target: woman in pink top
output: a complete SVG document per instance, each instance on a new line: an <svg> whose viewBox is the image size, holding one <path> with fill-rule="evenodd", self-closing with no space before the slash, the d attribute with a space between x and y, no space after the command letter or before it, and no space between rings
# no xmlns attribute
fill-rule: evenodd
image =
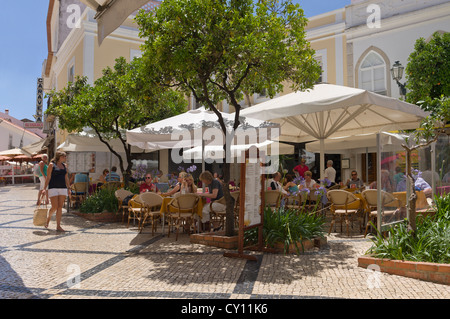
<svg viewBox="0 0 450 319"><path fill-rule="evenodd" d="M310 169L305 165L306 161L303 157L301 160L301 163L293 168L293 170L298 172L298 175L304 178L304 173Z"/></svg>

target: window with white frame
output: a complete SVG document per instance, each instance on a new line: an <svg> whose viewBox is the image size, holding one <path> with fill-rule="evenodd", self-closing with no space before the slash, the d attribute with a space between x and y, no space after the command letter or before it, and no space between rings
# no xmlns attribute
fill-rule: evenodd
<svg viewBox="0 0 450 319"><path fill-rule="evenodd" d="M69 63L67 67L68 77L68 83L73 83L75 79L75 56Z"/></svg>
<svg viewBox="0 0 450 319"><path fill-rule="evenodd" d="M359 71L359 88L374 92L383 95L387 95L386 76L386 64L384 60L377 52L371 51L366 56L363 60L360 66Z"/></svg>

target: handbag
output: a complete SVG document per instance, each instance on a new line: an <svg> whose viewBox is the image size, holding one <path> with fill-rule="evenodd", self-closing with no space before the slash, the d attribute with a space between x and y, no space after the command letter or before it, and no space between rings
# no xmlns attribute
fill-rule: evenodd
<svg viewBox="0 0 450 319"><path fill-rule="evenodd" d="M34 226L45 226L47 221L48 210L47 205L42 205L41 203L41 205L37 207L34 211L34 213L33 222Z"/></svg>

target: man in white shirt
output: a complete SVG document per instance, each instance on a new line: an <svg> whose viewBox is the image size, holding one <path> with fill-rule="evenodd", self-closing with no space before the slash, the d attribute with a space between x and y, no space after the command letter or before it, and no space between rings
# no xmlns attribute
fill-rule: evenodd
<svg viewBox="0 0 450 319"><path fill-rule="evenodd" d="M333 162L332 160L328 160L327 163L327 168L325 169L324 176L326 178L330 181L331 181L331 185L329 186L333 186L335 183L336 174L336 170L333 167Z"/></svg>

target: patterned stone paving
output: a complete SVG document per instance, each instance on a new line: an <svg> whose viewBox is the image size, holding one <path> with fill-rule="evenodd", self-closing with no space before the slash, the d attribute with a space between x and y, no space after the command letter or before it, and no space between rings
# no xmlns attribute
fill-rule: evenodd
<svg viewBox="0 0 450 319"><path fill-rule="evenodd" d="M296 299L314 298L320 299L339 298L362 299L449 299L450 287L443 285L392 275L376 273L357 267L357 257L363 254L371 245L371 240L363 238L358 229L350 239L339 232L329 235L327 247L298 256L252 252L257 258L257 262L223 257L224 250L190 243L187 234L181 234L177 242L173 236L168 238L159 232L152 237L149 229L138 235L137 228L118 223L99 223L88 221L71 213L64 212L62 226L68 232L60 233L55 231L55 222L51 223L49 229L33 226L32 219L37 190L33 184L0 187L0 299L36 298L41 299L162 298L199 299Z"/></svg>

